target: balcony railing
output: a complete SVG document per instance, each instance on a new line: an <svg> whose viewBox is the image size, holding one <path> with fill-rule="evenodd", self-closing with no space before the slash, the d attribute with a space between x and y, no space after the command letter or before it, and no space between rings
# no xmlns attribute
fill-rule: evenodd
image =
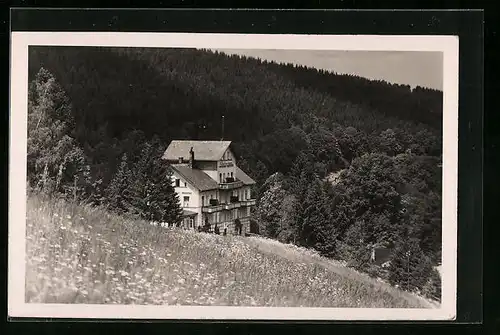
<svg viewBox="0 0 500 335"><path fill-rule="evenodd" d="M224 210L231 210L237 208L250 206L254 206L256 203L256 199L249 199L247 200L240 200L228 203L222 203L214 202L213 201L214 205L204 206L202 206L202 212L207 213L212 213Z"/></svg>
<svg viewBox="0 0 500 335"><path fill-rule="evenodd" d="M205 213L212 213L220 211L224 209L224 204L218 204L220 205L210 206L203 206L202 208L202 212Z"/></svg>
<svg viewBox="0 0 500 335"><path fill-rule="evenodd" d="M243 182L239 181L234 181L232 182L227 182L219 183L219 189L228 190L242 187L243 186Z"/></svg>
<svg viewBox="0 0 500 335"><path fill-rule="evenodd" d="M246 199L248 200L241 201L242 206L252 206L256 205L256 199Z"/></svg>
<svg viewBox="0 0 500 335"><path fill-rule="evenodd" d="M227 210L229 210L241 207L241 203L239 202L231 202L233 203L226 204L224 205L224 209Z"/></svg>

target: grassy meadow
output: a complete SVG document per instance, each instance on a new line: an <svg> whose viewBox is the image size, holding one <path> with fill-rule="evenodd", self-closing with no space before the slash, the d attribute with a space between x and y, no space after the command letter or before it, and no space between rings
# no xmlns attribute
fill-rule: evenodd
<svg viewBox="0 0 500 335"><path fill-rule="evenodd" d="M423 299L397 289L347 268L340 263L325 259L309 251L262 238L214 235L153 226L146 222L118 216L99 208L69 203L63 200L47 199L40 195L30 195L28 199L26 242L26 302L51 303L206 305L229 306L233 305L287 307L378 307L415 308L432 307Z"/></svg>

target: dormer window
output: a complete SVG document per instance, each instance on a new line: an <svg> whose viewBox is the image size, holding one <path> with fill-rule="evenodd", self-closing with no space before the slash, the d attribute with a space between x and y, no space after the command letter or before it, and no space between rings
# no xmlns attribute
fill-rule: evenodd
<svg viewBox="0 0 500 335"><path fill-rule="evenodd" d="M180 187L180 179L176 179L175 182L175 187Z"/></svg>

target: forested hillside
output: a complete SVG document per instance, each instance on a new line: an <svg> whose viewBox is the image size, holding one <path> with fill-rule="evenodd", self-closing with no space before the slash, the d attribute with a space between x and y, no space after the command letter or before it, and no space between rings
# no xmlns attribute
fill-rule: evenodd
<svg viewBox="0 0 500 335"><path fill-rule="evenodd" d="M254 191L259 200L255 217L263 234L280 240L314 248L325 255L347 260L356 268L381 275L380 270L370 268L366 246L384 244L394 250L392 267L385 275L387 279L410 290L425 288L435 296L438 279L431 267L440 263L441 241L441 140L442 92L419 88L412 91L407 87L298 67L192 49L142 49L124 48L30 47L29 57L30 75L29 147L28 164L31 185L47 184L41 177L55 180L51 189L123 212L133 212L144 217L178 219L178 209L173 204L176 200L170 188L160 192L154 186L162 181L163 164L155 159L172 139L217 139L221 137L221 116L225 116L224 138L234 142L240 166L259 182ZM152 191L141 194L136 185L149 183Z"/></svg>

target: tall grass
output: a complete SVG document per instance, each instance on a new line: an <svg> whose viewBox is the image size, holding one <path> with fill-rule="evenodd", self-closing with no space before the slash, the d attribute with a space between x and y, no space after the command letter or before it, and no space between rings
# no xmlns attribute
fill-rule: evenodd
<svg viewBox="0 0 500 335"><path fill-rule="evenodd" d="M265 248L269 243L260 239L235 236L221 236L152 226L146 222L118 216L101 209L69 203L62 200L48 199L40 195L31 195L28 199L27 219L26 302L63 303L157 304L182 305L217 305L337 307L425 307L422 302L386 285L379 284L343 274L305 257L299 250Z"/></svg>

